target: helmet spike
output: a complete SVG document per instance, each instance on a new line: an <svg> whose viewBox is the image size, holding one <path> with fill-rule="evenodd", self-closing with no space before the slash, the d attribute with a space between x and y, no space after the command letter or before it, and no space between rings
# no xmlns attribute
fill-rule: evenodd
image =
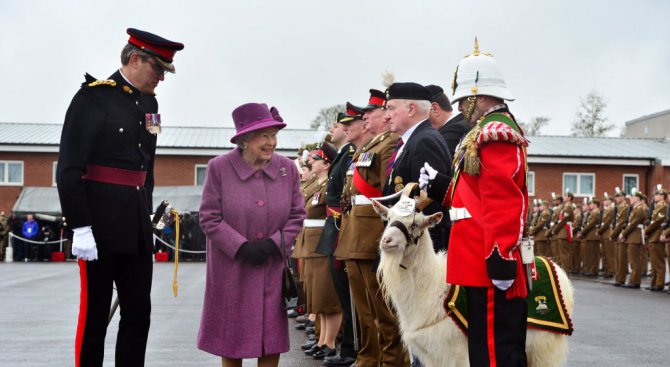
<svg viewBox="0 0 670 367"><path fill-rule="evenodd" d="M473 55L475 56L479 56L480 54L478 42L477 36L475 36L474 45L474 50Z"/></svg>

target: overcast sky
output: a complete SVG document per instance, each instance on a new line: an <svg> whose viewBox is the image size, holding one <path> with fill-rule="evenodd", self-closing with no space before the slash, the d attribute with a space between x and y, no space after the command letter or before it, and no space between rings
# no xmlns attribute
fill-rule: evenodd
<svg viewBox="0 0 670 367"><path fill-rule="evenodd" d="M167 126L232 126L231 111L245 102L264 102L277 106L291 128L306 128L321 108L350 101L361 106L367 102L369 88L382 88L382 74L386 69L395 73L396 80L441 85L448 91L456 65L472 50L474 36L478 36L481 51L493 52L516 99L509 107L522 122L536 116L549 116L551 124L542 131L544 135L568 135L580 98L595 90L606 97L608 121L622 127L625 121L670 108L670 0L618 1L614 0L510 1L360 1L279 1L164 1L2 0L0 6L0 122L62 123L68 105L87 72L103 80L118 68L120 51L127 41L126 27L142 29L185 44L185 49L175 56L176 75L168 75L157 91L163 123ZM619 135L619 127L610 135Z"/></svg>

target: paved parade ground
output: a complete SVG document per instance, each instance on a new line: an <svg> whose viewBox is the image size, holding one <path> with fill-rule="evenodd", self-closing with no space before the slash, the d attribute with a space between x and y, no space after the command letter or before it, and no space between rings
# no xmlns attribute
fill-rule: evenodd
<svg viewBox="0 0 670 367"><path fill-rule="evenodd" d="M4 367L73 366L73 349L78 309L79 289L78 268L74 262L64 263L0 263L0 366ZM670 295L666 293L622 289L606 285L606 280L572 278L575 289L574 334L570 339L570 354L567 366L622 366L669 366L670 362ZM221 366L220 359L197 349L195 343L200 320L205 278L205 263L181 263L179 277L179 298L172 296L172 264L158 263L154 266L152 326L149 337L146 362L146 366ZM303 333L294 330L291 320L291 352L281 356L280 366L321 366L316 361L304 356L299 347L305 340ZM108 331L105 366L113 366L113 352L118 320L118 313ZM245 366L255 366L254 361L245 361Z"/></svg>

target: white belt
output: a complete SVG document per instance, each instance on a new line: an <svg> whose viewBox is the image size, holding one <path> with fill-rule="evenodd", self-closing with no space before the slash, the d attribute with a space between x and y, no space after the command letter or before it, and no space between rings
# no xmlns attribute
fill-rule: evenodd
<svg viewBox="0 0 670 367"><path fill-rule="evenodd" d="M306 227L324 227L326 220L324 219L305 219L303 223L303 226Z"/></svg>
<svg viewBox="0 0 670 367"><path fill-rule="evenodd" d="M365 196L363 195L356 195L352 197L351 202L352 200L352 205L372 205L372 201Z"/></svg>
<svg viewBox="0 0 670 367"><path fill-rule="evenodd" d="M455 222L455 221L472 218L471 214L468 212L467 208L452 208L449 210L450 220Z"/></svg>
<svg viewBox="0 0 670 367"><path fill-rule="evenodd" d="M639 224L638 223L637 228L642 229L644 229L644 225L643 224Z"/></svg>

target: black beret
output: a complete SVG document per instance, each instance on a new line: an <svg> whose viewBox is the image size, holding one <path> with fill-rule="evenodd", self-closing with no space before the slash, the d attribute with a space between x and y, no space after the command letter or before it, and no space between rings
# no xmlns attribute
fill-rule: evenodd
<svg viewBox="0 0 670 367"><path fill-rule="evenodd" d="M444 94L444 90L440 86L434 85L428 85L426 86L425 86L429 91L431 95L431 101L435 100L438 97Z"/></svg>
<svg viewBox="0 0 670 367"><path fill-rule="evenodd" d="M417 83L410 82L408 83L395 83L390 86L386 91L386 100L398 99L415 100L422 100L431 101L431 94L429 90L425 87Z"/></svg>

